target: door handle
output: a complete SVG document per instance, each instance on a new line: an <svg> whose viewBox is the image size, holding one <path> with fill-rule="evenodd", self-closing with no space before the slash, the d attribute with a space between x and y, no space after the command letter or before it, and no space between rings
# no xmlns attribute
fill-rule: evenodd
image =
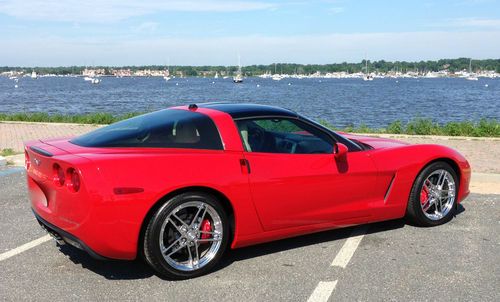
<svg viewBox="0 0 500 302"><path fill-rule="evenodd" d="M240 159L240 164L242 172L242 173L246 174L250 174L251 172L250 164L248 160L246 159Z"/></svg>

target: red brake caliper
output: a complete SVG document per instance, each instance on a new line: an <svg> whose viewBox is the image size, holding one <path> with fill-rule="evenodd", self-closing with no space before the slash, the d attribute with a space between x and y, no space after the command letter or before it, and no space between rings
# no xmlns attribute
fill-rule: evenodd
<svg viewBox="0 0 500 302"><path fill-rule="evenodd" d="M428 198L429 194L428 190L426 186L424 186L421 191L420 196L420 198L421 204L425 204Z"/></svg>
<svg viewBox="0 0 500 302"><path fill-rule="evenodd" d="M211 232L212 230L211 224L209 220L208 219L204 219L201 224L201 231L206 232ZM212 236L210 234L202 233L201 235L201 239L208 239Z"/></svg>

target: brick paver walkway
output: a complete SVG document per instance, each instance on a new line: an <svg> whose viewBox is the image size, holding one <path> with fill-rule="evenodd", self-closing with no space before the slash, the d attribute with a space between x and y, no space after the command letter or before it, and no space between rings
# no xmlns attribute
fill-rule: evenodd
<svg viewBox="0 0 500 302"><path fill-rule="evenodd" d="M25 141L44 138L50 138L74 136L85 133L97 128L99 126L93 125L61 124L39 123L22 123L0 122L0 150L9 148L19 152L23 151L23 142Z"/></svg>
<svg viewBox="0 0 500 302"><path fill-rule="evenodd" d="M474 172L496 173L500 173L500 140L482 139L463 139L432 137L416 137L407 136L395 138L409 143L432 144L439 144L448 146L457 150L467 158L471 164ZM0 122L0 150L8 148L14 149L15 151L22 152L23 148L23 141L44 138L65 137L79 135L90 131L99 127L95 125L61 124L39 123L22 123Z"/></svg>

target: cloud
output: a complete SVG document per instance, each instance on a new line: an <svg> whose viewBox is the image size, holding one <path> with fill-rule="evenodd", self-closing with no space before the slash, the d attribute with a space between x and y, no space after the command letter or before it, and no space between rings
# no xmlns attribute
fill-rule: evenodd
<svg viewBox="0 0 500 302"><path fill-rule="evenodd" d="M431 27L446 27L467 28L471 28L500 29L500 19L476 18L455 18L453 19L448 19L442 22L430 24Z"/></svg>
<svg viewBox="0 0 500 302"><path fill-rule="evenodd" d="M168 56L172 65L233 65L237 63L237 52L241 54L242 65L267 64L275 62L317 63L321 64L335 62L359 62L367 56L369 60L400 60L415 61L445 58L470 57L479 59L490 58L498 58L500 46L500 31L455 32L435 31L433 32L395 32L314 35L270 36L252 35L239 37L195 38L159 38L123 39L118 36L115 40L95 37L85 39L77 38L44 37L37 40L9 39L4 42L11 47L0 48L0 66L34 66L84 65L91 63L97 65L134 65L163 64Z"/></svg>
<svg viewBox="0 0 500 302"><path fill-rule="evenodd" d="M135 32L146 32L151 33L155 32L158 28L160 24L156 22L144 22L139 25L131 29Z"/></svg>
<svg viewBox="0 0 500 302"><path fill-rule="evenodd" d="M342 7L333 7L328 10L328 11L333 14L338 14L343 12L346 10Z"/></svg>
<svg viewBox="0 0 500 302"><path fill-rule="evenodd" d="M70 22L93 23L115 22L132 17L145 15L162 12L235 12L261 10L276 8L276 4L267 2L243 0L146 0L139 1L133 0L45 0L2 0L0 3L0 13L19 18L30 20L57 21Z"/></svg>

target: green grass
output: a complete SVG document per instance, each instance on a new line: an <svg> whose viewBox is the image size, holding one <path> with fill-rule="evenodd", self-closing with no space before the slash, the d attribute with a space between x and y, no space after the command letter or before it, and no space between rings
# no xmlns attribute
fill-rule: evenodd
<svg viewBox="0 0 500 302"><path fill-rule="evenodd" d="M121 115L113 115L109 113L92 113L88 114L68 115L58 114L36 113L18 113L10 114L0 113L0 121L14 121L37 122L62 123L96 124L110 124L118 121L136 116L142 114L138 112L134 112Z"/></svg>
<svg viewBox="0 0 500 302"><path fill-rule="evenodd" d="M417 118L406 123L399 121L395 121L382 128L371 128L364 124L357 126L351 126L340 128L334 126L325 121L319 121L325 126L332 129L348 132L369 133L404 134L417 135L434 135L457 136L482 137L500 137L500 121L493 119L492 120L484 119L475 122L471 121L451 122L445 124L441 124L429 119ZM88 114L70 115L39 113L18 113L10 114L0 113L0 121L15 121L38 122L70 123L89 124L108 124L132 117L143 114L139 112L133 112L122 115L115 115L108 113L94 113Z"/></svg>
<svg viewBox="0 0 500 302"><path fill-rule="evenodd" d="M9 156L19 154L19 152L17 152L10 148L8 148L0 150L0 156Z"/></svg>
<svg viewBox="0 0 500 302"><path fill-rule="evenodd" d="M500 137L500 122L496 120L492 120L482 119L476 122L469 121L455 122L449 122L444 124L440 124L429 119L425 119L417 118L405 124L400 121L399 120L391 123L383 128L370 128L363 124L357 127L351 126L343 128L338 128L324 121L320 121L323 125L329 128L346 132L365 133L396 134L421 135L432 135L455 136L482 137Z"/></svg>

